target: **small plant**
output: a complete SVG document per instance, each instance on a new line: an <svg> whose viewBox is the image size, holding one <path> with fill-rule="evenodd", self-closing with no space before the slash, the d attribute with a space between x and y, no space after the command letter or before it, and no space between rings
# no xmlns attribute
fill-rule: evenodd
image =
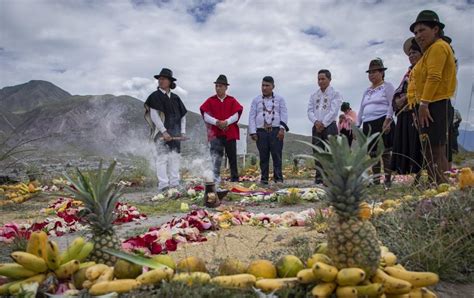
<svg viewBox="0 0 474 298"><path fill-rule="evenodd" d="M302 199L298 189L296 188L290 188L289 191L289 193L287 194L278 195L277 199L278 203L284 206L289 205L295 205L301 203Z"/></svg>
<svg viewBox="0 0 474 298"><path fill-rule="evenodd" d="M252 155L250 159L250 163L252 166L256 166L257 162L257 157L254 155Z"/></svg>

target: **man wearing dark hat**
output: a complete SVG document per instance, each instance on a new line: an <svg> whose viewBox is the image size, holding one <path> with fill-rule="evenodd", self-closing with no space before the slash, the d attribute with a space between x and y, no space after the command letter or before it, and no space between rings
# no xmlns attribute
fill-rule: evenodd
<svg viewBox="0 0 474 298"><path fill-rule="evenodd" d="M325 69L322 69L318 71L317 81L319 88L315 93L310 96L307 111L308 118L312 124L312 143L317 146L323 147L321 140L327 140L329 135L338 135L338 130L336 120L338 116L339 109L342 102L342 96L330 85L331 79L331 74L329 70ZM322 183L321 175L320 171L316 170L315 183ZM319 162L316 166L320 167Z"/></svg>
<svg viewBox="0 0 474 298"><path fill-rule="evenodd" d="M156 161L156 168L158 180L158 191L164 191L170 187L178 187L180 179L179 175L181 142L184 137L186 126L186 120L185 116L187 111L183 103L178 95L171 92L176 86L172 71L164 67L159 74L154 76L158 81L158 90L149 95L145 103L145 118L151 129L150 137L152 141L156 143L157 152Z"/></svg>
<svg viewBox="0 0 474 298"><path fill-rule="evenodd" d="M273 92L274 86L274 79L270 76L265 76L262 81L262 95L259 95L253 99L249 116L249 133L252 139L256 141L260 159L261 183L267 186L269 177L269 160L271 155L273 162L273 179L275 183L283 183L282 164L282 155L283 143L285 132L289 130L287 125L288 117L286 104L284 98L278 95Z"/></svg>
<svg viewBox="0 0 474 298"><path fill-rule="evenodd" d="M237 164L237 156L236 141L240 136L240 131L238 126L238 122L242 113L243 108L235 98L226 94L229 85L226 76L221 74L214 83L215 85L216 94L207 99L200 107L200 111L207 126L208 141L210 142L210 150L214 165L214 179L216 183L220 183L220 172L224 151L229 161L231 173L231 182L238 182L239 178Z"/></svg>

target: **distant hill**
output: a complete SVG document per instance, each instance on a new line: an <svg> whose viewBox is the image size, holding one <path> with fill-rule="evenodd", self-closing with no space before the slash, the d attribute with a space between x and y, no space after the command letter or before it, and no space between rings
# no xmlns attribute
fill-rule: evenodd
<svg viewBox="0 0 474 298"><path fill-rule="evenodd" d="M0 111L6 111L17 114L33 110L35 108L48 104L58 103L71 96L71 94L49 82L38 80L33 80L20 85L5 87L0 90Z"/></svg>
<svg viewBox="0 0 474 298"><path fill-rule="evenodd" d="M143 117L144 110L142 101L129 96L97 95L73 96L69 93L49 82L35 80L24 84L4 88L0 90L0 137L9 133L14 128L22 124L20 137L25 140L36 138L42 138L34 143L39 155L60 153L77 154L82 156L93 155L104 155L111 157L117 154L138 155L150 154L150 144L147 140L148 128ZM191 140L183 143L183 154L200 154L207 153L206 144L207 140L205 126L200 115L190 111L187 117L187 134ZM286 137L284 152L286 156L302 153L310 153L309 147L294 141L298 139L310 141L310 137L288 133ZM248 152L256 154L257 150L254 142L248 139Z"/></svg>

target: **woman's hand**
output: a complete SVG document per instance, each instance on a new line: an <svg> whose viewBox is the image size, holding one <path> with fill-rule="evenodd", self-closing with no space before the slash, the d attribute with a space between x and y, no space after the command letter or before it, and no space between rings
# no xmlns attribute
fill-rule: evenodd
<svg viewBox="0 0 474 298"><path fill-rule="evenodd" d="M387 118L384 120L383 127L383 131L386 135L387 134L389 133L391 129L390 125L391 125L392 120L391 118Z"/></svg>
<svg viewBox="0 0 474 298"><path fill-rule="evenodd" d="M424 103L420 104L418 111L419 119L419 123L421 127L422 128L429 127L429 123L434 121L430 114L428 104L422 104Z"/></svg>

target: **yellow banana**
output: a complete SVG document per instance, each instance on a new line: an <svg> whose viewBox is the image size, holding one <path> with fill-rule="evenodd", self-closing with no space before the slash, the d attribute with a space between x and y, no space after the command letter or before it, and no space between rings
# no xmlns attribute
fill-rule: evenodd
<svg viewBox="0 0 474 298"><path fill-rule="evenodd" d="M322 242L318 244L315 249L315 253L325 254L326 256L327 252L327 242Z"/></svg>
<svg viewBox="0 0 474 298"><path fill-rule="evenodd" d="M292 278L284 278L262 279L256 280L255 287L260 289L265 292L272 292L285 288L293 287L298 284L298 278L294 277L290 277Z"/></svg>
<svg viewBox="0 0 474 298"><path fill-rule="evenodd" d="M317 262L321 262L329 265L333 265L333 263L332 261L327 255L319 253L315 253L317 254L313 254L307 261L307 268L312 268L315 263Z"/></svg>
<svg viewBox="0 0 474 298"><path fill-rule="evenodd" d="M80 263L80 267L79 267L80 269L85 268L87 268L93 265L97 265L96 264L94 261L90 261L88 262L84 262Z"/></svg>
<svg viewBox="0 0 474 298"><path fill-rule="evenodd" d="M102 274L97 278L96 283L102 282L105 281L109 281L113 280L114 274L114 268L112 267L110 267L108 268L102 272Z"/></svg>
<svg viewBox="0 0 474 298"><path fill-rule="evenodd" d="M407 281L415 287L423 287L435 285L439 282L439 277L437 274L430 272L418 272L402 270L402 269L394 267L386 267L384 270L391 276Z"/></svg>
<svg viewBox="0 0 474 298"><path fill-rule="evenodd" d="M375 283L382 283L384 287L384 292L387 294L405 294L409 293L412 288L412 284L404 280L393 277L387 274L383 270L377 269L371 280Z"/></svg>
<svg viewBox="0 0 474 298"><path fill-rule="evenodd" d="M354 286L358 284L364 280L366 276L365 271L359 268L345 268L340 270L337 274L336 278L336 282L341 286Z"/></svg>
<svg viewBox="0 0 474 298"><path fill-rule="evenodd" d="M168 280L172 277L174 272L171 268L165 267L166 268L162 268L151 270L147 272L143 273L136 278L142 285L151 285L159 283L163 280Z"/></svg>
<svg viewBox="0 0 474 298"><path fill-rule="evenodd" d="M331 283L321 283L317 285L313 288L311 292L313 297L318 298L324 298L328 297L333 293L337 286L338 285L334 282L329 282Z"/></svg>
<svg viewBox="0 0 474 298"><path fill-rule="evenodd" d="M39 256L43 258L46 262L48 257L47 251L48 247L48 236L44 231L40 231L38 234L39 250Z"/></svg>
<svg viewBox="0 0 474 298"><path fill-rule="evenodd" d="M21 252L17 251L12 253L11 254L12 259L17 263L21 265L27 269L40 273L45 272L48 268L46 262L43 258L37 256L26 252Z"/></svg>
<svg viewBox="0 0 474 298"><path fill-rule="evenodd" d="M33 283L37 282L38 283L42 283L46 278L46 274L39 274L37 275L36 275L18 282L16 282L9 287L8 289L10 293L10 294L14 295L18 294L21 289L22 286L29 283Z"/></svg>
<svg viewBox="0 0 474 298"><path fill-rule="evenodd" d="M299 283L306 284L315 283L319 280L314 276L312 269L302 269L304 270L300 270L297 274L297 276Z"/></svg>
<svg viewBox="0 0 474 298"><path fill-rule="evenodd" d="M425 298L435 298L438 296L435 293L426 288L421 288L422 293L422 297Z"/></svg>
<svg viewBox="0 0 474 298"><path fill-rule="evenodd" d="M2 296L3 298L3 296L7 297L9 293L9 288L14 284L18 282L14 281L12 282L10 282L0 285L0 296Z"/></svg>
<svg viewBox="0 0 474 298"><path fill-rule="evenodd" d="M32 232L28 241L27 244L26 252L37 256L41 256L40 252L39 251L39 245L38 232Z"/></svg>
<svg viewBox="0 0 474 298"><path fill-rule="evenodd" d="M189 273L183 273L175 274L172 279L174 281L183 282L189 285L191 285L194 283L208 283L211 279L210 275L206 273L200 272L193 272Z"/></svg>
<svg viewBox="0 0 474 298"><path fill-rule="evenodd" d="M396 255L390 252L383 252L381 256L381 262L386 266L394 266L396 263L397 259Z"/></svg>
<svg viewBox="0 0 474 298"><path fill-rule="evenodd" d="M87 268L86 273L86 278L91 281L92 281L98 278L105 270L109 268L107 265L103 264L97 264Z"/></svg>
<svg viewBox="0 0 474 298"><path fill-rule="evenodd" d="M79 270L79 261L75 260L72 260L64 264L60 265L60 267L54 271L58 279L62 280L71 277L75 272Z"/></svg>
<svg viewBox="0 0 474 298"><path fill-rule="evenodd" d="M93 296L97 296L106 294L111 292L124 293L128 292L140 286L140 284L137 280L133 279L119 279L119 280L99 282L91 286L89 290L89 294Z"/></svg>
<svg viewBox="0 0 474 298"><path fill-rule="evenodd" d="M77 259L78 261L82 261L86 259L89 255L91 251L92 251L94 247L94 243L92 242L86 242L80 251L74 259Z"/></svg>
<svg viewBox="0 0 474 298"><path fill-rule="evenodd" d="M325 282L331 282L335 280L338 272L338 270L336 267L322 263L323 262L316 262L312 268L314 276L318 279L319 279Z"/></svg>
<svg viewBox="0 0 474 298"><path fill-rule="evenodd" d="M47 265L49 269L54 270L58 269L60 265L60 257L58 244L54 241L50 240L52 241L48 241L47 252L47 257L46 259Z"/></svg>
<svg viewBox="0 0 474 298"><path fill-rule="evenodd" d="M73 259L75 259L82 249L85 244L85 241L83 237L76 237L69 246L66 251L65 250L61 256L61 264L67 263L68 262Z"/></svg>
<svg viewBox="0 0 474 298"><path fill-rule="evenodd" d="M336 297L351 298L355 298L359 297L357 296L358 294L356 288L351 286L342 286L344 287L339 286L336 290Z"/></svg>
<svg viewBox="0 0 474 298"><path fill-rule="evenodd" d="M211 283L216 284L222 287L231 288L249 288L255 285L256 281L256 277L250 274L234 274L236 275L218 276L211 279Z"/></svg>
<svg viewBox="0 0 474 298"><path fill-rule="evenodd" d="M81 289L83 288L83 283L87 280L85 275L86 273L87 267L85 268L81 268L73 274L72 280L75 288L80 290Z"/></svg>
<svg viewBox="0 0 474 298"><path fill-rule="evenodd" d="M0 276L4 276L8 277L12 279L22 279L26 278L31 277L37 274L38 273L28 269L19 264L13 263L9 263L11 264L0 264Z"/></svg>
<svg viewBox="0 0 474 298"><path fill-rule="evenodd" d="M423 296L421 288L413 288L408 294L410 298L422 298Z"/></svg>
<svg viewBox="0 0 474 298"><path fill-rule="evenodd" d="M381 297L379 296L383 294L383 285L380 283L373 283L371 284L359 286L355 286L356 290L357 288L357 293L359 297L370 297L368 298L375 297Z"/></svg>

